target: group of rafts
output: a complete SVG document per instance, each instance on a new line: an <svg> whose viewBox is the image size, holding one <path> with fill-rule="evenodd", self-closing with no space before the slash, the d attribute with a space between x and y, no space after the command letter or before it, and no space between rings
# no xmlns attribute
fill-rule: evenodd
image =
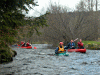
<svg viewBox="0 0 100 75"><path fill-rule="evenodd" d="M77 52L86 53L86 50L83 46L82 40L80 39L79 43L78 41L78 46L79 47L75 48L75 43L73 42L77 40L77 39L73 41L72 39L70 42L70 44L69 42L67 46L63 46L63 42L60 42L58 47L57 47L55 51L55 55L59 55L57 56L63 55L68 56L70 54L66 53L66 49L68 49L67 52Z"/></svg>
<svg viewBox="0 0 100 75"><path fill-rule="evenodd" d="M21 45L17 45L21 47L20 48L32 49L32 45L28 42L26 43L22 41L21 40Z"/></svg>
<svg viewBox="0 0 100 75"><path fill-rule="evenodd" d="M80 41L78 43L78 48L76 50L74 41L76 41L77 40L76 38L73 42L73 40L70 41L70 44L69 42L67 46L63 46L63 42L60 42L58 47L57 47L55 51L55 55L59 55L57 56L63 55L68 56L70 54L66 53L66 49L68 49L67 52L77 52L86 53L86 50L83 46L82 40L80 38ZM32 49L32 46L28 41L25 45L25 42L21 41L21 48ZM20 45L19 44L19 46L20 46Z"/></svg>

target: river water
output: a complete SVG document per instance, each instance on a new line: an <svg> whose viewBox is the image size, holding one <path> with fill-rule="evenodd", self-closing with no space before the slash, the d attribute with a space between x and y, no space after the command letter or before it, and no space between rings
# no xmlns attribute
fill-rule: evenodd
<svg viewBox="0 0 100 75"><path fill-rule="evenodd" d="M69 56L58 56L54 55L55 49L48 49L47 46L49 45L45 44L33 44L32 47L37 47L37 49L23 49L15 47L11 48L17 51L17 56L13 58L13 61L9 63L4 64L0 64L0 75L100 75L100 50L87 50L87 52L85 53L74 53L76 52L69 53Z"/></svg>

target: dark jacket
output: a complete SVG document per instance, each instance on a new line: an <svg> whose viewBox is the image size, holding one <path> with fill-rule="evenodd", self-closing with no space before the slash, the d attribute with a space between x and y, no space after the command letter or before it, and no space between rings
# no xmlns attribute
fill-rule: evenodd
<svg viewBox="0 0 100 75"><path fill-rule="evenodd" d="M72 42L68 43L68 49L69 47L71 50L73 45L75 49L75 43L74 42L70 43Z"/></svg>

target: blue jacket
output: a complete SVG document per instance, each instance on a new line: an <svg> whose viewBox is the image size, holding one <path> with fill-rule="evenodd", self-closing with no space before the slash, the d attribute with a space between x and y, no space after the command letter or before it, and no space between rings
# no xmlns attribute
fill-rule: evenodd
<svg viewBox="0 0 100 75"><path fill-rule="evenodd" d="M75 48L75 43L73 41L71 45L71 43L72 42L68 43L68 48L72 48L73 45Z"/></svg>

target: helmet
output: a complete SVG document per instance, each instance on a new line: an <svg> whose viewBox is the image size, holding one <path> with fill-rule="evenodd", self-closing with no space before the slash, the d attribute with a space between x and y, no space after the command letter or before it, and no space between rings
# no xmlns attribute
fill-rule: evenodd
<svg viewBox="0 0 100 75"><path fill-rule="evenodd" d="M61 45L63 45L63 42L58 43Z"/></svg>
<svg viewBox="0 0 100 75"><path fill-rule="evenodd" d="M21 44L24 44L23 40L22 42L21 40Z"/></svg>

